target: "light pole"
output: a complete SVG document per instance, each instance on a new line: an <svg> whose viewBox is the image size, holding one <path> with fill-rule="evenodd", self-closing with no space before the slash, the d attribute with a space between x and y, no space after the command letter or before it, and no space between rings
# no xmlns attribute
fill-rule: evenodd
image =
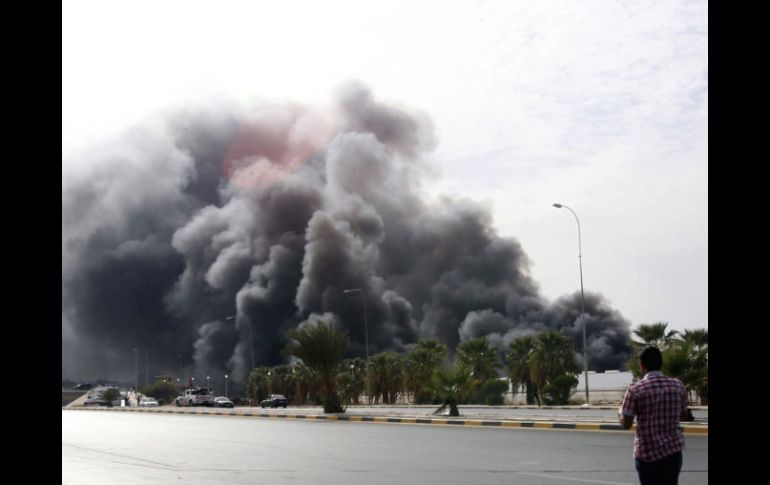
<svg viewBox="0 0 770 485"><path fill-rule="evenodd" d="M210 385L209 382L210 376L208 376L206 377L207 381L207 386L206 388L207 390L210 389Z"/></svg>
<svg viewBox="0 0 770 485"><path fill-rule="evenodd" d="M138 391L138 378L139 380L138 371L138 348L134 348L133 350L135 355L135 385L134 389Z"/></svg>
<svg viewBox="0 0 770 485"><path fill-rule="evenodd" d="M178 376L177 380L178 382L181 378L181 355L179 355L177 356L178 360Z"/></svg>
<svg viewBox="0 0 770 485"><path fill-rule="evenodd" d="M225 374L225 397L228 397L228 374Z"/></svg>
<svg viewBox="0 0 770 485"><path fill-rule="evenodd" d="M367 365L369 361L368 338L368 318L367 313L366 300L363 291L359 288L354 288L350 289L343 290L343 294L349 294L358 291L361 295L363 303L364 311L365 335L365 351Z"/></svg>
<svg viewBox="0 0 770 485"><path fill-rule="evenodd" d="M149 384L149 369L148 356L148 352L149 351L145 350L145 354L146 374L146 381L145 383L147 387Z"/></svg>
<svg viewBox="0 0 770 485"><path fill-rule="evenodd" d="M557 208L566 208L573 214L577 222L578 230L579 254L580 286L581 284L581 315L582 329L583 345L584 367L585 391L585 395L586 405L590 404L589 395L588 366L587 340L586 331L585 312L584 295L582 269L582 247L580 231L580 223L577 215L574 210L567 206L559 203L554 203L553 206Z"/></svg>

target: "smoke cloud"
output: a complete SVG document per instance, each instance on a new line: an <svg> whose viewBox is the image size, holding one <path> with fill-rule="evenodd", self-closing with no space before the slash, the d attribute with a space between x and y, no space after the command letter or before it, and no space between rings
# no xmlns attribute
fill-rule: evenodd
<svg viewBox="0 0 770 485"><path fill-rule="evenodd" d="M233 383L244 379L251 364L272 365L288 360L283 354L287 332L310 320L325 319L350 333L350 354L364 356L366 310L370 354L403 349L420 338L435 337L453 349L462 340L487 335L501 352L516 337L559 328L582 348L579 293L548 303L529 274L529 260L517 240L497 236L489 211L475 201L447 196L431 202L421 190L432 170L423 158L436 144L432 124L426 115L377 101L365 85L351 84L338 91L334 107L319 110L293 104L187 110L147 124L80 155L88 168L64 174L62 196L62 377L96 378L106 375L133 377L134 348L148 351L156 374L196 373L232 373ZM585 295L591 369L619 369L628 358L629 323L597 294Z"/></svg>

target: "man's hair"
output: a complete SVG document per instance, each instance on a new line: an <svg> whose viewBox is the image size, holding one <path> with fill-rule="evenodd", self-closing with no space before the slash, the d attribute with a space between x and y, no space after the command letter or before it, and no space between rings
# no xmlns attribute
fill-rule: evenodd
<svg viewBox="0 0 770 485"><path fill-rule="evenodd" d="M653 346L648 346L641 352L640 357L641 362L645 367L649 371L653 371L660 370L662 363L662 355L659 349Z"/></svg>

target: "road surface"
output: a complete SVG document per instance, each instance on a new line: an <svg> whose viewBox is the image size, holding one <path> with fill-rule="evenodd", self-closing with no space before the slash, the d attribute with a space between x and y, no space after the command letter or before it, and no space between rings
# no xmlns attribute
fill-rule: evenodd
<svg viewBox="0 0 770 485"><path fill-rule="evenodd" d="M352 483L363 485L376 484L515 484L542 485L590 483L616 485L637 483L631 450L633 435L626 432L593 432L514 429L458 428L449 426L277 420L231 416L195 416L164 414L101 412L62 410L62 484L82 485L111 483L152 484L222 484L285 483L318 485ZM708 437L688 436L680 485L708 484Z"/></svg>

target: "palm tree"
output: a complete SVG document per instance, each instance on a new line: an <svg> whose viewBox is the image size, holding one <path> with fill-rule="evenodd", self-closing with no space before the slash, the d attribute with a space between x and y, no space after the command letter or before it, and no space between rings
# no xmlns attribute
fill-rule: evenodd
<svg viewBox="0 0 770 485"><path fill-rule="evenodd" d="M247 378L246 387L247 395L251 401L257 404L264 398L267 397L268 389L268 373L271 368L263 367L253 368Z"/></svg>
<svg viewBox="0 0 770 485"><path fill-rule="evenodd" d="M367 371L369 379L370 395L370 401L375 402L380 399L385 403L391 404L395 403L397 394L403 389L404 375L404 359L401 354L391 351L387 351L375 355L371 357Z"/></svg>
<svg viewBox="0 0 770 485"><path fill-rule="evenodd" d="M692 330L684 330L680 335L683 341L691 343L697 351L708 347L708 329L694 329Z"/></svg>
<svg viewBox="0 0 770 485"><path fill-rule="evenodd" d="M703 404L708 404L708 331L704 329L697 329L693 330L685 330L681 335L681 339L674 342L663 351L663 371L666 375L680 379L685 385L689 391L695 391Z"/></svg>
<svg viewBox="0 0 770 485"><path fill-rule="evenodd" d="M530 358L530 371L532 380L536 386L540 401L543 400L545 387L555 378L565 374L574 374L580 371L577 364L572 339L565 336L560 332L551 331L540 334L535 341Z"/></svg>
<svg viewBox="0 0 770 485"><path fill-rule="evenodd" d="M493 378L497 378L497 374L496 369L499 365L499 359L495 350L491 348L488 338L486 336L466 340L460 343L457 348L457 365L468 370L473 377L474 381L475 399L480 402L483 400L481 394L481 386L487 381Z"/></svg>
<svg viewBox="0 0 770 485"><path fill-rule="evenodd" d="M292 366L284 364L282 365L276 366L270 369L269 380L270 389L272 389L274 393L283 395L289 397L293 397L294 391L294 378Z"/></svg>
<svg viewBox="0 0 770 485"><path fill-rule="evenodd" d="M120 397L120 393L118 389L114 388L107 388L101 393L101 398L106 401L108 408L113 406L112 402Z"/></svg>
<svg viewBox="0 0 770 485"><path fill-rule="evenodd" d="M303 362L299 361L293 364L293 374L296 388L295 395L298 403L313 402L317 404L321 402L319 398L320 392L320 386L317 372L307 366Z"/></svg>
<svg viewBox="0 0 770 485"><path fill-rule="evenodd" d="M342 394L346 403L358 404L360 396L365 388L366 362L362 359L357 357L343 360L338 371L338 382L342 390Z"/></svg>
<svg viewBox="0 0 770 485"><path fill-rule="evenodd" d="M635 331L633 329L633 334L642 340L643 346L651 345L657 347L662 350L673 341L679 332L675 330L671 330L666 333L667 322L655 322L657 323L645 324L640 324ZM639 346L639 342L631 342L635 343Z"/></svg>
<svg viewBox="0 0 770 485"><path fill-rule="evenodd" d="M535 390L535 385L531 378L530 359L532 353L534 349L535 339L533 336L523 336L512 340L509 344L509 350L506 355L507 369L511 382L513 393L521 386L525 386L526 392L526 400L527 404L532 404L535 398L539 398Z"/></svg>
<svg viewBox="0 0 770 485"><path fill-rule="evenodd" d="M639 353L647 346L654 346L663 352L673 343L677 341L678 331L674 330L666 331L667 322L658 322L647 324L641 324L632 332L642 342L631 340L631 345L634 350L626 365L629 371L638 379L644 377L639 364Z"/></svg>
<svg viewBox="0 0 770 485"><path fill-rule="evenodd" d="M406 356L406 383L408 388L414 395L414 402L418 404L428 402L432 399L432 394L429 390L432 378L434 374L448 354L447 346L439 342L435 339L422 339L417 342L415 346Z"/></svg>
<svg viewBox="0 0 770 485"><path fill-rule="evenodd" d="M318 373L321 394L323 400L325 413L335 413L344 412L337 394L337 372L348 344L348 336L346 332L335 332L329 324L320 321L316 324L308 324L288 333L289 337L294 340L287 345L285 352L302 360L306 366L314 370Z"/></svg>
<svg viewBox="0 0 770 485"><path fill-rule="evenodd" d="M459 416L458 403L465 400L469 394L473 389L473 377L467 368L459 367L452 369L443 368L438 370L434 375L433 382L433 389L436 396L443 404L432 414L441 414L448 406L450 409L449 416Z"/></svg>

